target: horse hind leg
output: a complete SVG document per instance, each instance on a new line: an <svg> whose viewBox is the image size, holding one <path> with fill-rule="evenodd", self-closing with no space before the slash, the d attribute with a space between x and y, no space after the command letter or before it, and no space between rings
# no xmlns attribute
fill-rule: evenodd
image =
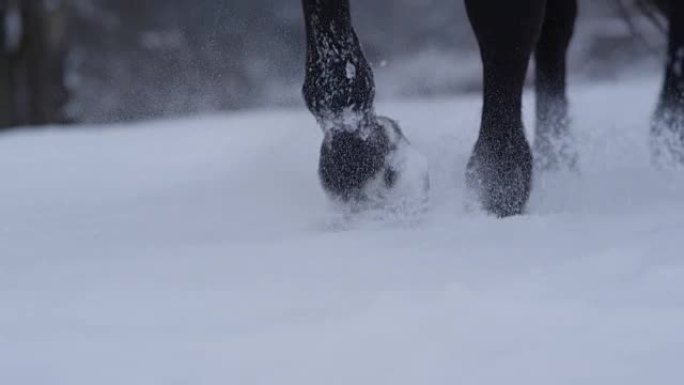
<svg viewBox="0 0 684 385"><path fill-rule="evenodd" d="M652 121L651 130L652 149L655 162L661 166L684 165L684 2L679 0L671 0L669 4L669 30L668 57L666 66L664 83L656 110Z"/></svg>
<svg viewBox="0 0 684 385"><path fill-rule="evenodd" d="M474 193L484 209L499 217L521 214L524 210L530 194L532 175L532 156L530 147L526 139L522 119L522 91L530 57L541 30L546 0L466 0L467 13L479 44L484 70L484 88L482 118L479 135L467 167L466 180L469 190Z"/></svg>
<svg viewBox="0 0 684 385"><path fill-rule="evenodd" d="M352 24L348 0L302 0L305 18L307 45L306 69L303 94L307 106L323 130L324 138L320 153L319 174L324 189L334 198L347 202L352 201L383 200L401 187L404 194L412 194L411 198L424 200L427 192L427 163L420 154L411 150L397 123L387 118L376 116L374 109L375 87L371 68L362 51Z"/></svg>
<svg viewBox="0 0 684 385"><path fill-rule="evenodd" d="M568 113L568 103L566 87L566 61L567 51L573 34L574 26L577 15L577 0L547 0L544 21L535 52L535 72L536 110L535 137L533 148L536 166L538 170L575 169L577 161L577 155L574 141L570 131Z"/></svg>

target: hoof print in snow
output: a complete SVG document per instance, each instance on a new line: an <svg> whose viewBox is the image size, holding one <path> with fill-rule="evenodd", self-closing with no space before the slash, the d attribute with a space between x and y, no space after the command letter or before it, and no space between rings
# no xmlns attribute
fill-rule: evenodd
<svg viewBox="0 0 684 385"><path fill-rule="evenodd" d="M469 190L479 202L484 210L500 218L523 214L530 194L532 175L532 157L529 146L524 137L521 135L507 141L501 140L478 140L475 147L473 154L468 163L466 175L466 182Z"/></svg>
<svg viewBox="0 0 684 385"><path fill-rule="evenodd" d="M424 157L411 148L396 122L384 117L376 117L365 127L354 130L332 128L327 131L321 149L319 173L323 187L333 198L342 202L361 205L384 205L390 202L401 201L402 203L413 202L422 204L426 202L429 186L427 163Z"/></svg>

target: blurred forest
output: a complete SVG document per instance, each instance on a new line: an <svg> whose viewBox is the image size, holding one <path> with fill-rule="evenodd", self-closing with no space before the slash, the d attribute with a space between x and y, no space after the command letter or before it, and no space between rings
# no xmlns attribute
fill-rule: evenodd
<svg viewBox="0 0 684 385"><path fill-rule="evenodd" d="M212 111L298 104L303 71L304 45L300 0L0 0L0 126L27 125L55 122L109 122ZM376 69L380 97L406 97L449 94L477 89L479 85L479 63L475 44L460 0L351 0L355 23L367 54ZM626 23L616 1L582 0L579 33L574 44L571 68L578 77L614 77L619 64L658 63L663 38L636 16L639 39L634 36L635 23Z"/></svg>

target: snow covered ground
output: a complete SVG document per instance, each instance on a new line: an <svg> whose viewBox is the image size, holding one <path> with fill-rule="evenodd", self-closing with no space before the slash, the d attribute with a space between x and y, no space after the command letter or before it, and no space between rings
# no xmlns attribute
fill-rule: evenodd
<svg viewBox="0 0 684 385"><path fill-rule="evenodd" d="M658 171L649 165L648 121L659 86L656 77L616 84L573 86L574 127L581 144L581 175L552 175L538 180L528 215L501 221L464 208L464 170L480 118L478 97L384 104L379 111L398 119L415 146L430 157L432 188L430 211L417 218L391 214L345 218L328 204L315 175L321 133L305 109L239 114L101 128L17 132L0 136L0 385L66 384L397 385L576 384L683 384L684 376L684 171ZM531 128L531 109L525 115Z"/></svg>

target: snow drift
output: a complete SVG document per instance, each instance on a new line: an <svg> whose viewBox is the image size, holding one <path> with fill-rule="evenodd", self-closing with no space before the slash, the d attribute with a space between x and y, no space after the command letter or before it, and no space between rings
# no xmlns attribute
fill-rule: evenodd
<svg viewBox="0 0 684 385"><path fill-rule="evenodd" d="M480 110L478 97L383 104L378 111L397 119L414 146L429 157L432 186L429 211L417 216L374 212L349 218L329 205L317 181L317 154L322 134L306 111L266 111L102 128L21 132L0 136L0 384L262 384L266 385L487 384L682 384L681 361L684 351L684 264L681 239L684 234L684 172L654 170L648 156L648 122L658 88L656 79L635 80L622 84L572 87L573 126L580 144L580 174L538 177L528 215L501 220L465 208L464 167L475 139Z"/></svg>

